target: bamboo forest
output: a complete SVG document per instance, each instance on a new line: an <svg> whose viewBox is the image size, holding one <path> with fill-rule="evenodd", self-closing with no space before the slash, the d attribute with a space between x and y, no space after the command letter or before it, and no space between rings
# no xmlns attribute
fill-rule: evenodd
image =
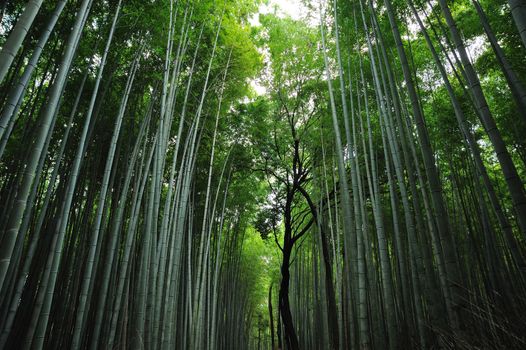
<svg viewBox="0 0 526 350"><path fill-rule="evenodd" d="M526 349L526 1L516 0L0 0L0 350L97 349L284 350Z"/></svg>

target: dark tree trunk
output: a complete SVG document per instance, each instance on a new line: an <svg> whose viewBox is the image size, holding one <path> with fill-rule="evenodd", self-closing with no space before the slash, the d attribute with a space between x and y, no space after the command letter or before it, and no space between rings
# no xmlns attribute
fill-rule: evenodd
<svg viewBox="0 0 526 350"><path fill-rule="evenodd" d="M279 305L281 317L283 324L285 333L284 335L286 347L289 350L299 350L299 342L294 328L290 306L289 297L290 270L289 272L290 258L293 245L290 238L291 234L291 226L286 225L285 232L285 240L283 248L283 259L281 269L282 276L279 295ZM287 241L287 230L289 239Z"/></svg>

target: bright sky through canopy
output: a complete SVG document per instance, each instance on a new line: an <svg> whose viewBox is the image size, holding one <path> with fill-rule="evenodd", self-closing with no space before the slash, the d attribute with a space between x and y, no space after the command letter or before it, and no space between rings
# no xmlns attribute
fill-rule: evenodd
<svg viewBox="0 0 526 350"><path fill-rule="evenodd" d="M252 25L259 25L258 14L266 14L272 12L275 8L278 16L289 16L294 19L298 20L306 14L306 9L300 0L269 0L268 4L264 4L260 5L259 11L256 15L252 17L250 21Z"/></svg>

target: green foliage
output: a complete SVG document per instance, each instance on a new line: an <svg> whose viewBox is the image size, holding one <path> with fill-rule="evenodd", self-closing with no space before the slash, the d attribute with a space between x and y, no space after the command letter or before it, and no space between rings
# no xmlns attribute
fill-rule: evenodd
<svg viewBox="0 0 526 350"><path fill-rule="evenodd" d="M262 208L262 209L258 211L256 219L254 222L254 226L257 231L261 236L262 240L267 240L271 234L276 234L276 231L279 229L278 224L280 220L280 212L277 208L273 207Z"/></svg>
<svg viewBox="0 0 526 350"><path fill-rule="evenodd" d="M525 287L508 283L524 277L516 259L524 254L524 240L502 166L480 118L463 66L454 58L455 48L438 2L413 1L444 66L497 197L496 204L488 199L488 191L456 118L450 94L406 0L391 1L417 96L410 100L385 1L324 1L328 64L336 101L335 111L341 131L349 123L357 146L343 142L346 169L336 177L336 146L318 24L270 14L259 14L260 27L249 24L264 0L124 1L83 149L78 150L101 59L118 0L94 1L62 92L55 125L43 154L32 152L61 62L80 1L68 1L31 77L12 130L5 139L0 165L0 240L12 234L5 227L14 206L24 202L25 229L18 232L6 295L2 295L1 312L15 306L14 330L8 330L10 346L22 338L45 284L46 261L53 261L52 238L66 213L70 216L57 276L64 289L54 293L45 345L51 348L69 348L72 329L69 309L74 318L80 299L79 292L100 197L106 201L92 287L101 285L104 271L111 277L127 269L125 293L110 296L130 304L113 315L110 307L100 309L107 321L119 323L117 334L124 338L134 333L138 300L149 299L148 313L157 306L174 313L175 328L171 344L186 348L209 329L198 322L226 326L229 336L244 327L239 343L220 343L225 348L241 348L269 323L267 292L274 285L272 301L277 315L282 253L277 244L285 239L282 217L296 163L307 169L304 189L319 208L319 223L292 250L293 317L305 338L324 349L327 275L339 279L334 281L342 326L358 321L355 266L364 263L366 316L374 346L388 348L385 331L389 315L380 288L386 276L381 276L379 231L384 230L396 305L393 314L400 339L412 345L417 341L416 326L422 320L427 338L441 333L448 319L442 256L449 237L433 237L441 221L433 195L443 196L452 236L453 257L474 308L463 307L471 313L484 309L484 318L507 325L517 319L507 297ZM501 65L487 38L471 0L446 1L466 46L490 110L523 185L526 177L526 127ZM481 5L506 58L523 87L526 80L525 51L506 2L483 0ZM5 80L0 83L0 114L19 80L57 2L44 1ZM107 198L101 194L105 162L134 57L140 58L117 143ZM363 225L350 231L365 235L349 237L342 221L339 182L349 172L350 198L357 200L353 216L363 215ZM509 330L462 314L477 325L467 330L466 337L480 348L497 344ZM28 0L14 0L1 2L0 47L21 15ZM26 198L18 199L28 159L37 153L43 160ZM291 202L299 231L313 214L304 196L296 195ZM423 125L431 144L430 163L422 162L423 144L415 122L416 107L423 111ZM198 298L214 300L221 309L217 320L202 316ZM68 121L85 75L86 79L63 155L59 155ZM95 319L102 291L94 290L90 294L92 309L83 318L85 324ZM382 128L384 112L389 117L399 164ZM129 164L143 119L152 113L138 147L135 166ZM365 240L363 262L344 247ZM351 119L345 121L337 53L342 58L343 94ZM429 167L436 166L441 188L431 188L429 181ZM220 291L195 295L201 283L212 289L217 276ZM416 252L409 242L409 219L415 219ZM320 4L316 1L302 1L316 19ZM327 234L328 256L321 254L320 232ZM125 241L129 236L133 245L129 261L124 261ZM256 81L267 90L259 97L251 85ZM509 227L504 226L494 206L501 206ZM63 208L63 199L73 192L71 208ZM17 280L24 281L22 294L13 293ZM72 169L77 153L82 155L79 171ZM156 273L176 266L180 269L171 275ZM500 308L511 315L509 319L491 308ZM331 263L334 271L322 272L326 262ZM412 313L421 305L424 319ZM416 280L403 285L405 273ZM79 184L68 189L70 175ZM84 343L93 331L83 330ZM37 249L34 257L29 253L32 242ZM343 330L355 340L354 329ZM217 32L219 42L211 58ZM58 176L52 184L51 177L56 168ZM367 35L371 39L372 51L367 47ZM338 15L338 28L334 21L334 9ZM125 192L125 178L132 183ZM337 52L336 33L342 52ZM403 267L404 256L412 261ZM219 116L215 141L216 112ZM180 246L170 251L180 237Z"/></svg>

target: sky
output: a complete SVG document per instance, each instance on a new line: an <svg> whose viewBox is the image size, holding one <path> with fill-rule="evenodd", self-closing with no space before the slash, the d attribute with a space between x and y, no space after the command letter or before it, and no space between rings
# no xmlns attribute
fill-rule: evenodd
<svg viewBox="0 0 526 350"><path fill-rule="evenodd" d="M259 25L258 16L260 14L266 14L272 12L275 7L277 10L277 14L283 16L289 16L294 19L298 20L306 13L306 9L300 0L269 0L268 5L262 4L259 9L258 13L252 17L250 21L252 25Z"/></svg>

